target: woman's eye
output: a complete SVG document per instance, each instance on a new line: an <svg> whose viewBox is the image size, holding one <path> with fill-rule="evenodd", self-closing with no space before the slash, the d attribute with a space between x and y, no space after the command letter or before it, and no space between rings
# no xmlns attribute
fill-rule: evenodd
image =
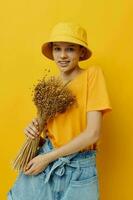
<svg viewBox="0 0 133 200"><path fill-rule="evenodd" d="M59 51L61 49L59 47L55 47L54 49L55 51Z"/></svg>
<svg viewBox="0 0 133 200"><path fill-rule="evenodd" d="M70 47L65 50L67 51L71 51L69 52L74 51L74 48ZM60 47L56 47L55 46L54 51L61 51L61 48Z"/></svg>
<svg viewBox="0 0 133 200"><path fill-rule="evenodd" d="M71 47L66 50L70 51L74 51L74 48L71 48Z"/></svg>

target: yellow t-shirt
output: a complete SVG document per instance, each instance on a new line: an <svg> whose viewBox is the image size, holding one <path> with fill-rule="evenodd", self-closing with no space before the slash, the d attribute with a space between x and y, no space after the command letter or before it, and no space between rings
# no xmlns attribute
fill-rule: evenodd
<svg viewBox="0 0 133 200"><path fill-rule="evenodd" d="M47 127L48 131L48 136L50 140L55 148L62 147L60 146L64 145L80 134L86 127L87 125L87 112L97 110L99 110L103 112L103 114L107 113L107 112L112 110L108 94L105 80L104 75L102 69L98 66L91 66L76 76L72 81L68 83L67 87L68 87L72 90L74 95L76 95L77 101L77 106L76 104L65 112L66 113L62 113L55 117L52 121L48 123ZM91 146L93 150L94 145L97 146L97 143L91 145ZM89 147L82 149L80 150L85 150Z"/></svg>

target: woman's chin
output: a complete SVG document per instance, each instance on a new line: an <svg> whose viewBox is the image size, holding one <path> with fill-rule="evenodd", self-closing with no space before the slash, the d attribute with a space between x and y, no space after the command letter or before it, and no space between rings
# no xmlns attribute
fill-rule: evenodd
<svg viewBox="0 0 133 200"><path fill-rule="evenodd" d="M61 67L63 66L59 66L60 71L65 72L70 71L70 67L67 66L63 67L65 66Z"/></svg>

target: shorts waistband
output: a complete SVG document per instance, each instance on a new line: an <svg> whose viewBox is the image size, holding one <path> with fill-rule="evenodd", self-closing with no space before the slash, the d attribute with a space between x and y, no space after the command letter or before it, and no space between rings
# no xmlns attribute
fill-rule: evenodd
<svg viewBox="0 0 133 200"><path fill-rule="evenodd" d="M62 160L67 159L72 161L70 162L74 164L77 163L77 161L83 166L87 165L86 164L87 161L87 164L92 165L94 165L96 161L95 161L97 150L90 150L81 152L80 151L66 156L61 157L57 160ZM46 138L46 140L43 146L42 145L42 149L43 153L46 153L52 151L54 147L53 147L51 142L49 138Z"/></svg>
<svg viewBox="0 0 133 200"><path fill-rule="evenodd" d="M63 173L64 175L66 169L65 166L68 167L76 168L85 167L92 166L96 165L96 150L93 150L89 151L80 153L78 152L71 154L67 156L61 157L56 160L52 162L52 165L47 167L45 170L45 182L46 184L49 180L52 174L54 173L59 176L63 176ZM53 149L51 141L47 138L43 146L41 147L40 152L44 153L48 153L49 152Z"/></svg>

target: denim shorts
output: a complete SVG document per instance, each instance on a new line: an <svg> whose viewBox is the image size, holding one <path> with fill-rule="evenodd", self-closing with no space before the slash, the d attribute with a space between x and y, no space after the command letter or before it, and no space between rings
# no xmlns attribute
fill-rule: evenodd
<svg viewBox="0 0 133 200"><path fill-rule="evenodd" d="M98 175L96 165L96 156L97 150L91 150L83 152L77 152L73 154L59 158L50 163L42 172L37 175L26 175L22 172L20 172L14 184L10 190L7 194L8 200L99 200L99 192ZM43 145L38 151L37 155L47 153L53 149L52 144L48 138L46 138L46 142Z"/></svg>

